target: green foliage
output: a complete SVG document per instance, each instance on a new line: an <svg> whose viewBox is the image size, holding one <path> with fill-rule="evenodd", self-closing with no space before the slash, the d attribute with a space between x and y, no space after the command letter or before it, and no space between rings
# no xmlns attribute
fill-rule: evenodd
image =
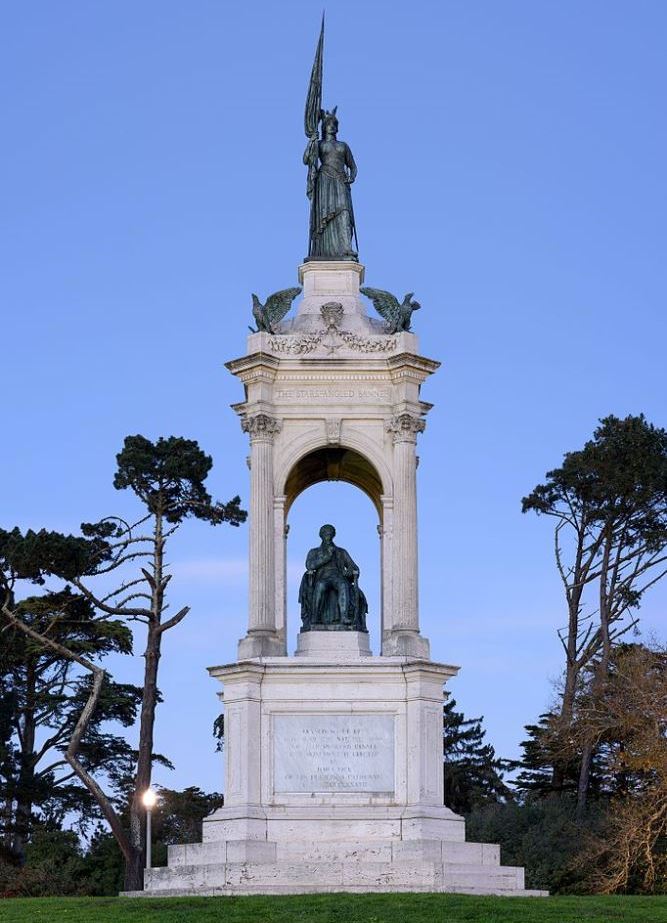
<svg viewBox="0 0 667 923"><path fill-rule="evenodd" d="M218 898L62 899L7 901L2 904L3 923L34 923L39 920L55 923L158 923L265 923L333 923L406 923L517 923L667 923L667 899L657 898L597 897L512 898L442 894L339 894L321 895L280 895Z"/></svg>
<svg viewBox="0 0 667 923"><path fill-rule="evenodd" d="M160 438L154 443L140 435L127 437L117 459L114 487L132 490L144 508L134 524L116 517L82 523L80 537L49 531L0 530L0 603L22 650L15 657L17 665L35 657L49 658L56 675L47 692L54 697L46 712L57 717L57 730L32 703L35 681L28 676L24 702L31 702L29 709L18 701L14 677L3 678L5 709L0 715L0 768L7 776L7 802L14 819L14 851L21 855L33 821L33 806L38 805L41 818L57 825L69 811L77 811L85 821L105 816L127 859L126 881L131 888L140 886L145 843L139 794L149 785L153 763L171 764L152 749L156 705L161 701L157 680L163 633L179 624L190 609L185 605L165 620L167 590L171 577L165 556L167 542L186 517L237 526L248 517L236 496L226 504L213 501L204 484L213 463L195 441L176 437ZM147 627L143 689L105 681L100 690L92 680L96 661L110 651L130 654L133 640L127 622L141 622ZM66 586L56 604L54 593L16 603L15 588L22 581L43 584L48 576L71 582L83 597L74 597ZM64 755L81 715L88 720L77 743L75 774L88 777L85 790L74 780L74 771L57 778L53 771L66 766ZM123 739L108 732L105 722L135 723L138 695L141 701L139 748L133 752ZM95 628L87 639L73 631L73 599L91 601L84 623ZM46 751L35 748L36 729L54 731L45 750L57 751L47 768L35 770ZM112 574L118 575L117 588L98 596L89 578ZM21 625L36 634L34 641L20 632ZM95 773L103 774L102 786L92 784ZM24 735L21 720L31 726L31 734ZM120 811L129 811L129 822L121 820ZM87 668L90 675L81 677L79 667ZM20 749L13 743L16 735L22 739ZM58 785L57 797L46 797Z"/></svg>
<svg viewBox="0 0 667 923"><path fill-rule="evenodd" d="M55 895L75 895L85 893L81 888L83 865L82 856L77 836L73 831L51 830L40 827L34 827L30 843L26 846L26 863L22 868L6 863L0 863L0 897L31 897Z"/></svg>
<svg viewBox="0 0 667 923"><path fill-rule="evenodd" d="M601 420L592 440L588 441L582 450L566 453L561 467L547 473L548 482L538 486L523 502L523 511L532 510L546 515L563 502L585 512L586 520L607 525L625 518L629 531L628 540L647 542L653 549L665 544L667 537L667 432L648 423L643 415L629 416L622 420L611 415Z"/></svg>
<svg viewBox="0 0 667 923"><path fill-rule="evenodd" d="M483 806L467 816L466 838L475 841L499 843L501 847L501 862L505 864L525 867L527 887L544 889L554 892L570 892L582 889L587 869L576 860L583 848L582 828L574 822L574 801L569 796L554 796L530 799L524 803L509 803ZM591 812L586 819L586 830L601 829L604 823L604 815L599 812Z"/></svg>
<svg viewBox="0 0 667 923"><path fill-rule="evenodd" d="M444 802L456 813L467 814L476 807L512 799L512 793L503 780L503 772L507 767L507 762L496 757L493 746L484 742L485 734L481 724L483 718L466 719L462 713L455 711L456 702L451 698L443 707Z"/></svg>
<svg viewBox="0 0 667 923"><path fill-rule="evenodd" d="M4 800L12 809L2 813L4 838L20 857L35 821L58 826L66 815L75 816L82 828L98 815L96 804L87 789L73 776L64 756L74 726L89 695L91 678L75 663L30 637L11 624L3 627L0 660L0 778ZM66 646L71 651L98 660L109 654L132 652L132 633L120 620L98 620L91 603L67 589L23 600L14 607L24 623L41 635ZM82 741L80 755L82 763L92 771L106 772L118 796L121 791L114 785L120 768L132 761L132 751L123 737L107 731L108 721L127 727L134 723L141 694L139 687L115 683L105 676L98 707Z"/></svg>
<svg viewBox="0 0 667 923"><path fill-rule="evenodd" d="M519 792L530 795L547 795L556 791L576 795L580 764L580 748L565 751L559 738L559 725L558 716L551 711L541 715L538 723L524 726L528 737L521 743L523 757L512 764L513 768L520 770L512 786ZM590 782L591 788L596 790L598 781L597 762L594 758ZM556 789L553 783L555 766L559 771L559 782Z"/></svg>
<svg viewBox="0 0 667 923"><path fill-rule="evenodd" d="M177 437L160 438L154 443L140 435L126 437L122 451L117 456L118 469L114 477L114 485L118 490L131 488L153 515L163 515L169 523L178 523L189 516L207 520L213 524L224 522L236 526L245 521L247 514L240 507L240 497L236 496L226 504L214 503L203 485L212 465L212 459L201 450L196 441Z"/></svg>
<svg viewBox="0 0 667 923"><path fill-rule="evenodd" d="M200 842L202 837L202 822L205 817L224 804L224 796L219 793L206 793L197 787L193 786L180 791L176 791L161 787L156 807L153 814L153 833L156 841L168 845Z"/></svg>
<svg viewBox="0 0 667 923"><path fill-rule="evenodd" d="M81 878L86 894L116 896L122 888L124 871L124 861L115 838L101 827L98 827L91 838L88 848L83 857Z"/></svg>
<svg viewBox="0 0 667 923"><path fill-rule="evenodd" d="M37 532L29 529L24 535L17 527L10 531L0 530L0 588L4 584L7 593L10 585L9 576L43 585L45 575L54 574L66 580L72 580L76 577L93 574L110 559L112 552L108 543L103 537L95 536L90 538L67 535L44 529Z"/></svg>

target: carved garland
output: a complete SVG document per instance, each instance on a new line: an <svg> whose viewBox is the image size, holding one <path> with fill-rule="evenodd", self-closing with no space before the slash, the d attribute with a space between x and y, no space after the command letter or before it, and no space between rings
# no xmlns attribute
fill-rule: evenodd
<svg viewBox="0 0 667 923"><path fill-rule="evenodd" d="M330 352L340 349L344 345L355 351L362 352L391 352L397 349L397 336L382 337L364 336L352 332L329 327L326 331L315 333L307 333L296 336L284 335L276 335L269 338L268 345L273 352L300 355L312 352L320 346L327 335L330 339L337 338L343 342L334 342L328 346Z"/></svg>

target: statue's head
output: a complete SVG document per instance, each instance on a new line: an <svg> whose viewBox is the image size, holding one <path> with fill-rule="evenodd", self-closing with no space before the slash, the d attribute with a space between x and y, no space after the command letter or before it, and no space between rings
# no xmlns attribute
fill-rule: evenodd
<svg viewBox="0 0 667 923"><path fill-rule="evenodd" d="M338 131L339 123L336 114L337 110L337 106L330 111L323 111L321 117L323 134L331 133L336 134Z"/></svg>
<svg viewBox="0 0 667 923"><path fill-rule="evenodd" d="M335 527L330 524L324 524L319 531L319 536L324 540L329 539L327 540L332 541L336 533Z"/></svg>

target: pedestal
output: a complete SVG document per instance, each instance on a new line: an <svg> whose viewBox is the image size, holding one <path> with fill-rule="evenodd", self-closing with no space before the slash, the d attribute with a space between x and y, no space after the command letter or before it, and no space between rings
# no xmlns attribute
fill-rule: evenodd
<svg viewBox="0 0 667 923"><path fill-rule="evenodd" d="M336 637L349 648L362 648L363 633L312 632L302 635L297 657L263 658L209 669L212 676L224 683L226 768L225 806L204 820L203 843L169 848L169 866L146 872L146 895L292 893L339 891L463 891L471 893L526 894L522 869L501 866L498 846L465 842L464 820L443 805L442 724L443 683L458 671L455 667L407 657L377 657L323 650Z"/></svg>

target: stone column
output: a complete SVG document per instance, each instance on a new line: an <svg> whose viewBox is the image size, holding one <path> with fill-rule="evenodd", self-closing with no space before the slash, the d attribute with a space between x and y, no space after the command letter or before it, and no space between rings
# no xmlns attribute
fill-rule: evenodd
<svg viewBox="0 0 667 923"><path fill-rule="evenodd" d="M393 496L381 496L382 512L381 522L379 527L381 534L381 653L386 653L385 648L386 642L392 627L392 621L391 614L393 609L392 556L393 521Z"/></svg>
<svg viewBox="0 0 667 923"><path fill-rule="evenodd" d="M276 630L284 645L283 653L287 653L286 646L286 547L289 527L285 522L285 496L275 496L273 500L274 508L274 549L275 571L275 614L274 618Z"/></svg>
<svg viewBox="0 0 667 923"><path fill-rule="evenodd" d="M384 654L401 654L428 657L428 642L419 635L418 594L417 505L416 482L416 436L425 429L425 421L408 413L400 413L387 424L388 431L392 434L394 446L394 495L392 557L393 584L391 622L383 650Z"/></svg>
<svg viewBox="0 0 667 923"><path fill-rule="evenodd" d="M249 567L249 615L247 636L239 642L239 659L263 656L274 656L284 653L276 625L275 598L275 583L273 445L274 436L281 430L281 422L264 413L258 413L242 418L242 429L250 435L251 449L250 463L251 469Z"/></svg>

